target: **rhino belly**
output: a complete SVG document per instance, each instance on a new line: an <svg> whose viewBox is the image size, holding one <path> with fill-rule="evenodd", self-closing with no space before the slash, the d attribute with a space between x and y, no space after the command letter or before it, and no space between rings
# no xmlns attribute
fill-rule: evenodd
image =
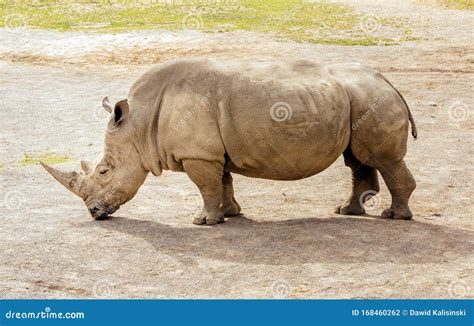
<svg viewBox="0 0 474 326"><path fill-rule="evenodd" d="M315 105L306 100L281 103L280 112L272 111L271 103L259 109L234 111L233 117L228 117L229 123L221 125L221 134L227 154L230 159L226 167L228 171L252 177L277 180L296 180L311 176L320 172L332 164L341 154L349 144L350 134L350 106L346 97L340 97ZM284 113L288 106L292 109Z"/></svg>
<svg viewBox="0 0 474 326"><path fill-rule="evenodd" d="M302 130L301 134L297 135L291 132L279 130L275 130L272 134L274 138L270 139L256 132L255 138L248 143L239 153L226 153L230 156L230 161L226 168L226 170L247 176L266 179L281 180L296 180L305 178L316 174L322 171L331 165L341 154L347 146L349 138L347 131L339 141L335 142L334 137L328 137L323 133L310 130ZM336 130L332 130L334 135L339 132ZM296 132L296 129L291 130Z"/></svg>

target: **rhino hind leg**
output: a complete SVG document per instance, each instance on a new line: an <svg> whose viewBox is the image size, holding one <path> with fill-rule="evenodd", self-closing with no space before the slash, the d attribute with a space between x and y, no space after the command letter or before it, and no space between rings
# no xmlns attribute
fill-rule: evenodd
<svg viewBox="0 0 474 326"><path fill-rule="evenodd" d="M222 180L223 188L223 193L222 197L221 210L224 214L224 216L236 216L240 213L241 209L240 205L236 201L234 196L233 181L232 175L228 172L224 172Z"/></svg>
<svg viewBox="0 0 474 326"><path fill-rule="evenodd" d="M223 165L218 162L213 162L201 160L184 160L183 162L184 170L190 178L197 186L201 194L204 205L202 209L195 216L192 221L194 224L201 225L213 225L224 222L224 215L221 210L220 207L224 190L222 179L223 179Z"/></svg>
<svg viewBox="0 0 474 326"><path fill-rule="evenodd" d="M346 203L336 208L336 213L346 215L361 215L366 212L362 204L378 193L380 189L377 172L375 168L368 166L362 163L353 155L352 151L349 146L343 153L344 157L345 165L351 168L352 172L352 192L350 197L346 202Z"/></svg>
<svg viewBox="0 0 474 326"><path fill-rule="evenodd" d="M407 167L404 161L400 160L401 161L390 163L385 163L378 168L391 194L392 198L391 207L383 211L382 217L386 218L403 219L411 219L413 215L408 205L409 198L416 186L416 183L413 176Z"/></svg>

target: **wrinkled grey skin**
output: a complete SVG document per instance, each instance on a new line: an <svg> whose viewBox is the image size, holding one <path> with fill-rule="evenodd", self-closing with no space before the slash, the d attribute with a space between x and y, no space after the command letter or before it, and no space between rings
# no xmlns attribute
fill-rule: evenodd
<svg viewBox="0 0 474 326"><path fill-rule="evenodd" d="M133 84L127 99L112 105L104 98L103 106L111 115L106 132L104 157L94 166L82 161L83 172L65 173L44 165L51 174L71 191L83 198L93 217L97 219L105 218L134 196L150 171L158 177L164 170L186 172L201 192L205 207L193 218L193 223L212 225L224 221L224 216L235 216L241 211L234 197L231 172L251 177L278 180L297 180L317 174L327 168L343 153L346 165L353 171L353 187L351 196L345 204L337 208L338 214L364 214L363 203L379 191L377 171L381 174L392 195L392 205L382 213L384 217L407 219L413 217L407 203L416 183L403 160L406 153L409 124L412 123L412 134L416 139L416 128L409 109L399 92L379 73L370 68L357 64L320 65L310 61L300 61L289 63L245 63L219 62L202 59L181 59L164 63L148 71Z"/></svg>

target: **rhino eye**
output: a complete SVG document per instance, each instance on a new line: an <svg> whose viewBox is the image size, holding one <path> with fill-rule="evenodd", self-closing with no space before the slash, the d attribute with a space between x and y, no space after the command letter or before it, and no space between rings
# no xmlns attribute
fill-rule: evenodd
<svg viewBox="0 0 474 326"><path fill-rule="evenodd" d="M99 167L99 172L100 176L104 176L109 172L110 168L109 167L101 166L103 167Z"/></svg>

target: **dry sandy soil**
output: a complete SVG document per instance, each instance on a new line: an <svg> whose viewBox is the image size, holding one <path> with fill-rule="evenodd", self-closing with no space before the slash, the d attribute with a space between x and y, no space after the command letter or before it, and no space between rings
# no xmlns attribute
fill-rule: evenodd
<svg viewBox="0 0 474 326"><path fill-rule="evenodd" d="M0 170L0 297L5 298L283 298L474 298L474 237L473 202L474 80L473 13L392 2L387 5L358 1L356 9L380 15L397 13L412 19L418 35L424 36L426 40L393 46L351 47L312 45L276 41L270 36L248 33L214 34L156 31L131 32L119 35L51 32L32 30L0 30L0 156L3 166ZM350 193L350 172L341 159L321 174L298 182L276 182L235 176L236 196L244 213L215 227L199 227L191 224L191 217L200 204L197 188L182 174L169 172L158 178L150 176L136 197L106 221L92 221L82 201L69 193L38 165L20 165L25 153L69 155L73 160L59 168L78 168L79 159L95 159L101 152L105 120L99 101L106 95L115 100L124 97L132 82L152 64L171 58L196 55L219 59L254 60L306 58L326 62L355 61L371 65L383 72L405 96L415 117L419 132L418 141L410 140L406 160L419 184L410 202L415 216L411 222L379 219L380 212L389 205L390 197L385 185L365 217L340 216L331 212Z"/></svg>

